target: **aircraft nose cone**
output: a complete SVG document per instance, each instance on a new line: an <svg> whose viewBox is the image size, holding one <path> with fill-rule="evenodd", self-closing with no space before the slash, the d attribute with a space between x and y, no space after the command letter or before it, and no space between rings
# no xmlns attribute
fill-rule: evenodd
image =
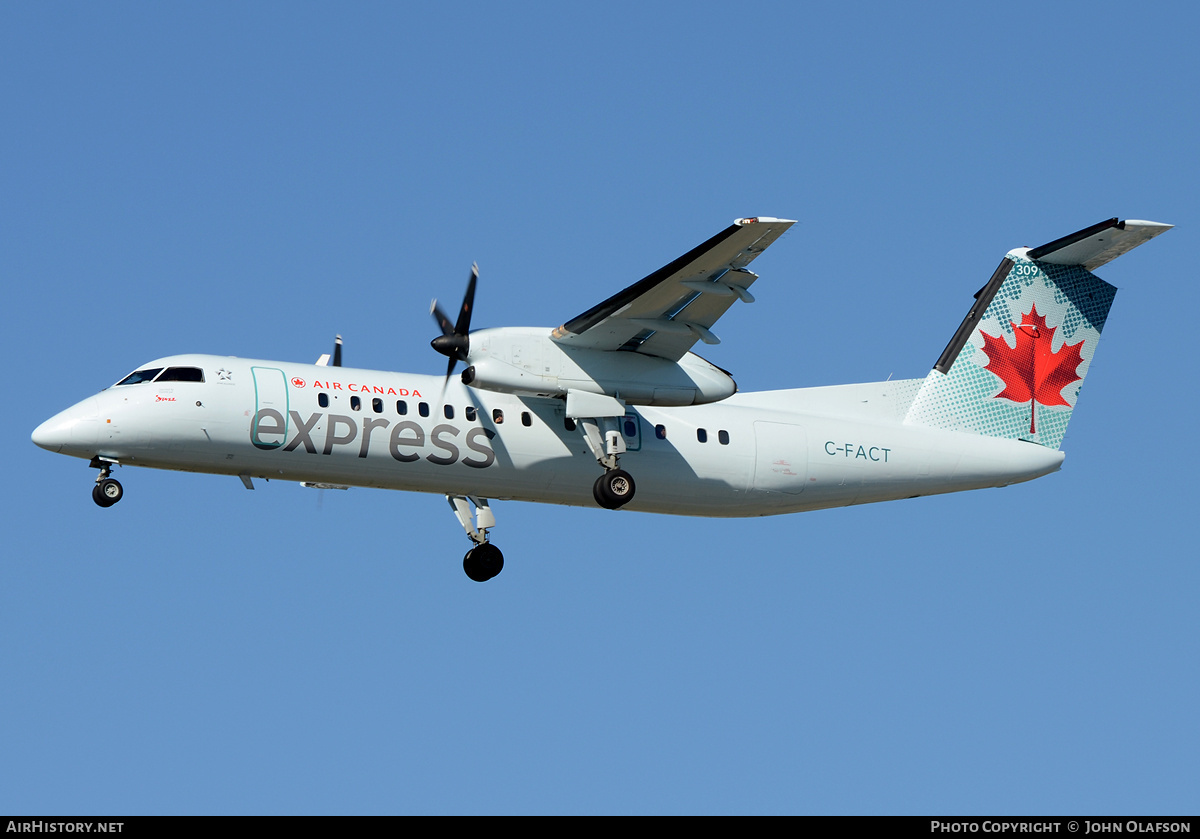
<svg viewBox="0 0 1200 839"><path fill-rule="evenodd" d="M99 433L97 418L97 407L95 398L91 397L43 422L31 434L32 442L42 448L56 452L92 447L96 444Z"/></svg>
<svg viewBox="0 0 1200 839"><path fill-rule="evenodd" d="M57 453L69 439L70 429L62 420L60 414L40 424L32 433L31 438L33 443L42 448Z"/></svg>

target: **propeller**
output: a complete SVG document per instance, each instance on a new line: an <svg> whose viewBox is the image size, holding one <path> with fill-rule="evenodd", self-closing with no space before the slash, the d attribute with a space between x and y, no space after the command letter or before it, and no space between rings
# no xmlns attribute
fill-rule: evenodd
<svg viewBox="0 0 1200 839"><path fill-rule="evenodd" d="M432 348L449 358L446 376L446 384L454 371L457 361L468 362L470 324L478 272L477 264L473 264L467 287L456 322L452 325L449 319L439 306L435 298L432 302L430 310L442 333L431 341Z"/></svg>

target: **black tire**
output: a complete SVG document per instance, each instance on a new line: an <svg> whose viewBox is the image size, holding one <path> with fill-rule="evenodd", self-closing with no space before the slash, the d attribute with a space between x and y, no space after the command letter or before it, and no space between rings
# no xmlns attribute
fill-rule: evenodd
<svg viewBox="0 0 1200 839"><path fill-rule="evenodd" d="M503 568L503 553L491 543L483 543L473 548L465 555L463 565L464 571L469 578L476 582L486 582L500 573Z"/></svg>
<svg viewBox="0 0 1200 839"><path fill-rule="evenodd" d="M103 506L110 506L120 501L123 496L123 489L120 483L114 479L104 479L98 483L96 489L104 498L106 502Z"/></svg>
<svg viewBox="0 0 1200 839"><path fill-rule="evenodd" d="M605 508L608 508L606 502L605 497L602 493L601 489L604 477L602 474L594 483L593 488L593 496L598 506Z"/></svg>
<svg viewBox="0 0 1200 839"><path fill-rule="evenodd" d="M111 506L111 502L103 495L100 485L98 483L93 486L92 493L93 500L99 507L106 508Z"/></svg>
<svg viewBox="0 0 1200 839"><path fill-rule="evenodd" d="M600 506L609 509L617 509L633 499L636 489L632 476L623 470L617 469L604 473L595 483L593 489L594 498Z"/></svg>

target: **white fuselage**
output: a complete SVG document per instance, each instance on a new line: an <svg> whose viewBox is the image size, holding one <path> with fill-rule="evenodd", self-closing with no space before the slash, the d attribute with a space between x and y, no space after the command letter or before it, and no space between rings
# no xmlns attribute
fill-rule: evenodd
<svg viewBox="0 0 1200 839"><path fill-rule="evenodd" d="M465 387L454 377L445 386L441 377L204 355L163 358L146 367L193 366L204 369L204 380L113 385L43 423L32 435L38 445L64 454L156 468L294 481L593 506L592 484L601 471L580 430L569 430L563 400L517 396ZM739 394L713 404L674 408L632 407L620 423L627 449L620 464L637 479L638 492L626 509L669 514L736 517L777 514L1011 484L1057 471L1064 455L1038 444L904 424L904 416L919 381L900 381Z"/></svg>

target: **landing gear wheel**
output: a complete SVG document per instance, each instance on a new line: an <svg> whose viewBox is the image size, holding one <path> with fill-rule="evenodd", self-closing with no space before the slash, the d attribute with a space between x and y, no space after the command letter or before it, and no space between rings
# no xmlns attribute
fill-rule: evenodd
<svg viewBox="0 0 1200 839"><path fill-rule="evenodd" d="M473 548L465 555L463 565L464 571L470 579L476 582L486 582L500 573L503 567L503 553L493 545L485 542Z"/></svg>
<svg viewBox="0 0 1200 839"><path fill-rule="evenodd" d="M92 496L95 503L102 507L109 507L118 502L123 496L123 489L120 483L116 479L106 478L97 483L92 490Z"/></svg>
<svg viewBox="0 0 1200 839"><path fill-rule="evenodd" d="M599 477L595 483L593 489L594 498L600 506L609 509L616 509L631 501L635 493L635 485L631 475L623 470L616 469L608 471Z"/></svg>

